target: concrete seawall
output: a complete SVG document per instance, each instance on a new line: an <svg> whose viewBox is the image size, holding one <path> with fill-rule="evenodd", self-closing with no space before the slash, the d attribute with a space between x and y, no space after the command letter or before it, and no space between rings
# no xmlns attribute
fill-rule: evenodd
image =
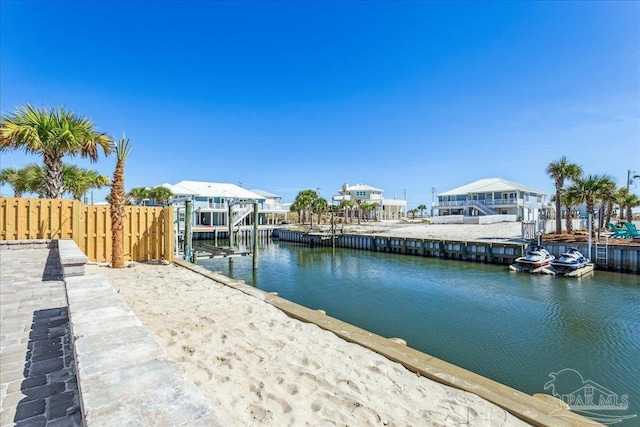
<svg viewBox="0 0 640 427"><path fill-rule="evenodd" d="M352 234L335 235L335 247L419 256L506 265L512 264L516 258L522 256L526 247L526 242L496 241L464 241L425 239ZM593 244L590 258L596 263L596 268L600 270L608 270L629 273L640 273L640 246L606 245L597 245ZM312 247L333 245L330 237L296 231L279 229L274 231L274 236L283 241L305 244ZM544 242L545 248L552 254L558 257L570 247L577 247L584 254L588 254L588 243L566 243Z"/></svg>

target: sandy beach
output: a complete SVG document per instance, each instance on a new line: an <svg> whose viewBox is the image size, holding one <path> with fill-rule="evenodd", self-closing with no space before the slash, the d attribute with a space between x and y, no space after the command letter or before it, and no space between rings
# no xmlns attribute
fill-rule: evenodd
<svg viewBox="0 0 640 427"><path fill-rule="evenodd" d="M473 394L442 385L408 371L404 367L360 346L345 341L315 325L292 319L268 303L179 266L138 263L128 268L115 270L108 267L91 264L87 266L87 274L102 274L108 279L173 360L177 362L189 380L196 384L227 426L263 425L268 426L376 426L450 426L454 425L491 426L509 426L528 425L497 406Z"/></svg>

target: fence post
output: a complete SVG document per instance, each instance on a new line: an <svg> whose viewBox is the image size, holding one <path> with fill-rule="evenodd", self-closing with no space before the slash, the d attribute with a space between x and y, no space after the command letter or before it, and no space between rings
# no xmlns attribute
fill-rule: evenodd
<svg viewBox="0 0 640 427"><path fill-rule="evenodd" d="M72 225L71 223L72 236L71 237L79 248L81 248L84 246L81 241L80 230L80 210L81 212L80 206L80 202L76 201L77 200L72 200L72 219L71 217ZM62 203L61 205L60 205L62 210Z"/></svg>
<svg viewBox="0 0 640 427"><path fill-rule="evenodd" d="M173 215L174 211L172 206L168 206L163 209L164 217L164 228L163 232L164 236L164 258L168 261L173 263L174 255L174 220Z"/></svg>

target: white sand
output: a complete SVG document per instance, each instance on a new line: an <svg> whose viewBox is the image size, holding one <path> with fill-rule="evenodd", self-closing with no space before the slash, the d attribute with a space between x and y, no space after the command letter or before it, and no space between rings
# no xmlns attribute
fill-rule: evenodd
<svg viewBox="0 0 640 427"><path fill-rule="evenodd" d="M130 268L116 270L95 265L87 266L88 274L102 274L110 281L172 359L178 363L188 379L197 385L227 426L347 426L372 426L379 425L412 426L486 426L527 425L502 409L472 394L445 386L417 375L373 352L343 340L319 327L292 319L274 307L256 298L215 282L185 268L169 265L135 264Z"/></svg>

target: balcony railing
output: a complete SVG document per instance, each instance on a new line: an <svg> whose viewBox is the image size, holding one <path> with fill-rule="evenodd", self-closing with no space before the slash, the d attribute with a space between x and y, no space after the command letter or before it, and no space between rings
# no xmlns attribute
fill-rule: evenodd
<svg viewBox="0 0 640 427"><path fill-rule="evenodd" d="M433 204L433 207L437 208L440 207L466 207L473 206L479 204L489 206L520 206L523 204L523 200L514 198L507 199L476 200L454 201L438 201Z"/></svg>

